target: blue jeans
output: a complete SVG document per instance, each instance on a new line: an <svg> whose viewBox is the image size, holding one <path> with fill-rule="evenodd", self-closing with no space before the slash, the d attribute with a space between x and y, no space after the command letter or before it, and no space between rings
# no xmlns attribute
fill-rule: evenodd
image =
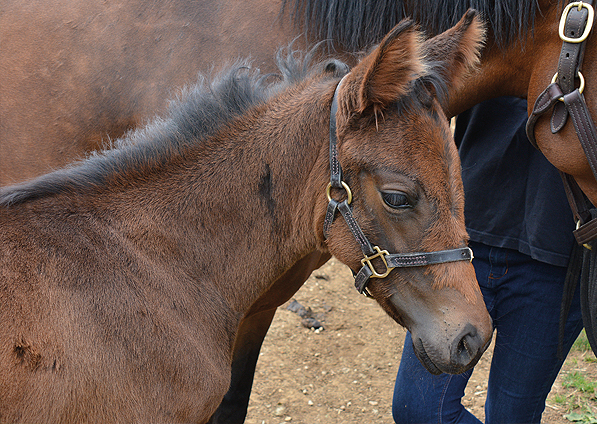
<svg viewBox="0 0 597 424"><path fill-rule="evenodd" d="M514 250L492 247L477 243L471 243L475 256L473 262L486 305L496 328L495 344L488 383L487 397L485 406L486 424L518 423L539 423L545 406L545 400L563 363L557 357L559 314L566 268L559 267L536 261L526 255ZM412 340L408 332L394 389L393 416L396 423L481 423L461 405L461 399L472 370L460 375L443 374L435 376L427 372L419 362L413 351ZM563 354L567 354L582 328L579 294L577 289L566 326Z"/></svg>

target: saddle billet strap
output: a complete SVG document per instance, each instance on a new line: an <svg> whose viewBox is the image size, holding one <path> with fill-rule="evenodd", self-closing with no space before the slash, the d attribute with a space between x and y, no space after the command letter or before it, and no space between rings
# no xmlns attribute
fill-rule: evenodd
<svg viewBox="0 0 597 424"><path fill-rule="evenodd" d="M472 250L468 247L454 249L432 252L425 252L402 254L391 254L385 255L385 259L388 269L392 268L403 268L424 266L449 262L464 261L472 261L474 256ZM359 271L355 278L355 286L359 293L363 293L368 281L373 275L373 271L367 263Z"/></svg>

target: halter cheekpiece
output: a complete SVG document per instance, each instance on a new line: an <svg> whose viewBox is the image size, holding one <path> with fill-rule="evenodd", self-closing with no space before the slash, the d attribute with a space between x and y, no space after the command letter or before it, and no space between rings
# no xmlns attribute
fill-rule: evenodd
<svg viewBox="0 0 597 424"><path fill-rule="evenodd" d="M326 190L328 205L323 228L324 235L327 239L332 222L336 216L337 211L340 211L361 249L364 257L361 261L362 267L355 275L355 286L358 292L367 296L371 297L366 287L370 278L386 278L394 268L416 267L442 263L467 260L472 262L473 256L472 250L468 247L432 252L422 252L402 254L389 254L389 252L371 244L354 218L350 205L353 199L353 195L347 183L342 180L342 169L338 159L336 124L336 115L338 108L338 92L343 80L336 87L332 103L330 119L330 142L329 146L331 178ZM343 190L346 194L346 199L339 201L333 199L331 195L332 188ZM383 262L384 269L379 270L375 268L372 261L378 258Z"/></svg>

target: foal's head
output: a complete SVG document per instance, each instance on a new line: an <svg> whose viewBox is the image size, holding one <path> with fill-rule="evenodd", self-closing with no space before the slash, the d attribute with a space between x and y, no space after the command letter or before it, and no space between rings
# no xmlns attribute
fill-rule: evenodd
<svg viewBox="0 0 597 424"><path fill-rule="evenodd" d="M459 159L447 120L440 105L447 84L457 84L476 62L479 48L483 38L483 30L474 13L470 11L454 28L424 43L412 22L403 21L363 60L343 79L337 91L338 110L336 114L339 159L343 172L343 179L353 195L352 212L370 243L390 253L432 252L465 247L468 239L464 224L463 206L464 202ZM492 327L470 260L457 261L426 266L394 269L384 278L371 278L366 289L393 318L411 331L416 352L428 371L458 373L475 364L491 339ZM344 220L336 218L328 232L327 244L331 253L357 272L362 268L360 247ZM380 257L371 262L380 274L387 269ZM339 199L346 195L342 190L332 190L332 197Z"/></svg>

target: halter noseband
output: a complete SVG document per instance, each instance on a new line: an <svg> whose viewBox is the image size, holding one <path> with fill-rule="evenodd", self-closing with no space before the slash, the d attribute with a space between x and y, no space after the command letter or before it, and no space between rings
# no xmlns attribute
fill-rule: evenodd
<svg viewBox="0 0 597 424"><path fill-rule="evenodd" d="M327 197L329 201L323 228L324 236L328 238L329 230L338 210L340 211L352 233L360 246L364 256L361 262L362 266L355 276L355 286L358 292L370 298L371 296L366 287L370 278L386 278L394 268L416 267L442 263L467 260L472 261L474 252L468 247L432 252L424 252L401 254L389 254L387 250L383 250L371 244L354 218L350 205L353 196L348 184L342 180L342 170L338 158L336 127L336 115L338 107L337 97L339 88L343 80L337 85L334 95L331 108L330 125L330 168L331 176L326 191ZM332 188L346 191L346 199L339 201L334 200L331 195ZM385 269L378 271L371 261L378 258L381 260Z"/></svg>

